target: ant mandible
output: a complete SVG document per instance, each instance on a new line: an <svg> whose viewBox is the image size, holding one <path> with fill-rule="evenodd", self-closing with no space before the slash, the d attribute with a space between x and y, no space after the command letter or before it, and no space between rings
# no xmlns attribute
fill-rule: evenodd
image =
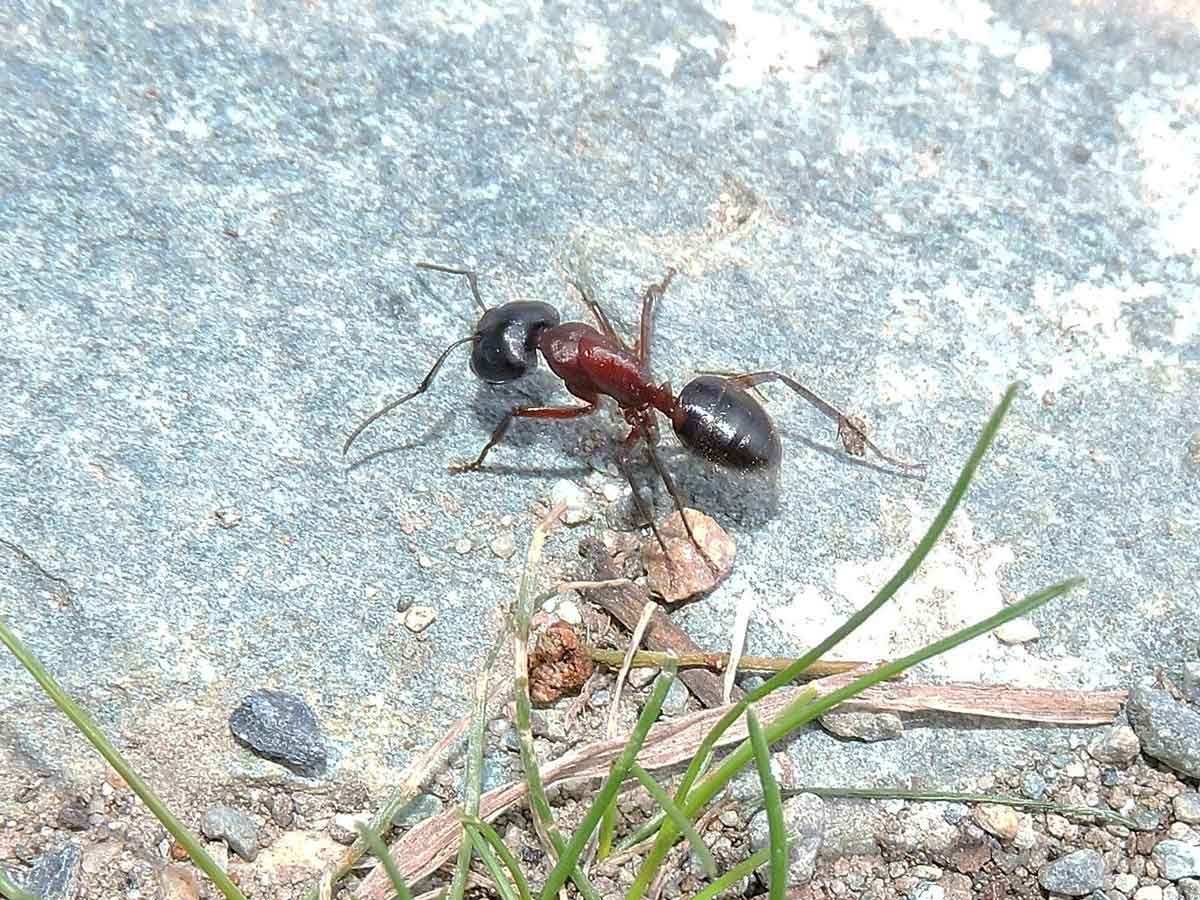
<svg viewBox="0 0 1200 900"><path fill-rule="evenodd" d="M472 343L470 366L476 377L492 385L516 381L536 368L539 350L554 373L583 405L517 406L502 419L474 461L449 467L454 474L480 469L491 449L503 439L514 418L566 420L593 414L604 396L615 400L631 430L619 445L618 464L631 486L635 503L661 543L655 523L631 476L627 458L639 439L645 443L652 465L670 493L690 538L695 543L679 492L655 450L659 437L656 411L668 418L677 437L690 451L719 466L739 470L769 470L777 468L782 458L780 439L771 418L747 389L772 381L781 382L837 424L839 435L847 452L862 457L868 448L881 460L903 469L922 469L924 464L901 461L883 452L867 438L862 421L846 415L793 378L774 370L724 377L704 374L692 380L676 395L667 381L657 385L651 378L650 351L654 307L673 279L676 270L669 269L662 281L648 286L642 296L639 336L632 348L618 335L601 306L582 284L571 281L600 327L578 322L561 323L559 311L545 302L517 301L489 308L482 301L475 271L418 261L416 267L465 277L482 315L473 333L447 346L415 390L387 404L361 422L345 440L343 455L370 424L427 390L452 350Z"/></svg>

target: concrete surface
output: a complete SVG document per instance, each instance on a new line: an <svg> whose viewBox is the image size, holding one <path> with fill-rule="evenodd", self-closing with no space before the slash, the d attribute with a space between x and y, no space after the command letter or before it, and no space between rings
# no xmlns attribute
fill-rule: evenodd
<svg viewBox="0 0 1200 900"><path fill-rule="evenodd" d="M731 581L680 621L720 648L738 603L755 597L750 652L797 652L881 585L934 513L1004 385L1019 378L1028 385L951 534L898 604L848 647L847 654L892 655L1067 574L1087 574L1088 587L1036 617L1042 640L1009 648L990 637L931 668L931 675L1075 686L1114 686L1193 657L1200 612L1200 41L1196 6L1165 3L881 3L635 5L444 4L379 10L374 4L23 4L0 13L0 614L151 773L270 773L230 739L225 718L256 687L288 688L309 700L334 744L331 770L380 784L467 707L467 684L499 621L540 503L558 478L620 484L603 469L617 425L606 416L567 425L519 424L487 474L450 476L446 463L472 458L505 408L519 399L566 396L545 372L516 390L491 391L471 380L464 354L452 358L429 394L372 428L344 461L339 444L360 417L418 382L439 350L471 328L474 313L464 283L411 267L422 258L477 267L486 299L541 298L583 318L566 278L588 273L621 322L635 324L640 287L679 266L656 323L656 371L679 386L697 369L783 369L870 421L880 444L929 462L924 484L847 462L828 423L781 390L767 389L786 447L776 509L766 512L674 449L669 462L693 497L733 529L741 554ZM922 729L887 747L846 747L815 737L802 750L812 781L870 778L951 785L1044 747L1051 731ZM10 658L0 655L0 769L77 778L99 767ZM564 568L581 533L627 510L598 500L600 516L550 542L548 570ZM419 638L395 610L405 603L432 605L438 617ZM487 549L506 530L520 550L506 561Z"/></svg>

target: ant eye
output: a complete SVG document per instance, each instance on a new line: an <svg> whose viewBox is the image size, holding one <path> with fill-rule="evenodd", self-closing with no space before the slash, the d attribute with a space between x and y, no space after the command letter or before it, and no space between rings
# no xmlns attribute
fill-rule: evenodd
<svg viewBox="0 0 1200 900"><path fill-rule="evenodd" d="M680 440L688 449L717 464L737 469L775 468L781 460L782 450L779 438L770 417L754 397L733 381L713 376L701 376L688 383L679 394L671 416L673 428Z"/></svg>
<svg viewBox="0 0 1200 900"><path fill-rule="evenodd" d="M546 328L556 326L560 321L558 312L550 305L538 302L513 302L486 311L480 320L475 333L477 337L472 353L470 364L475 375L487 383L498 384L517 380L537 366L537 344L541 334Z"/></svg>

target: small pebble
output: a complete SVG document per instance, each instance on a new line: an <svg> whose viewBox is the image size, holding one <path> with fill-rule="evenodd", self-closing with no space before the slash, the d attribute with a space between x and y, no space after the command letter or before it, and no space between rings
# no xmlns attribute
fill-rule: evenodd
<svg viewBox="0 0 1200 900"><path fill-rule="evenodd" d="M261 688L247 696L231 714L229 722L231 731L236 739L258 755L278 762L300 775L313 777L324 772L327 764L327 754L317 720L310 707L300 698L282 691Z"/></svg>
<svg viewBox="0 0 1200 900"><path fill-rule="evenodd" d="M214 517L220 526L226 529L231 529L237 527L242 520L242 514L239 508L233 507L221 507L214 511Z"/></svg>
<svg viewBox="0 0 1200 900"><path fill-rule="evenodd" d="M671 684L663 703L662 712L664 716L677 716L686 712L690 694L685 684L677 678Z"/></svg>
<svg viewBox="0 0 1200 900"><path fill-rule="evenodd" d="M615 502L621 497L623 490L619 485L610 482L603 485L601 493L607 503L611 503Z"/></svg>
<svg viewBox="0 0 1200 900"><path fill-rule="evenodd" d="M1157 885L1147 885L1137 889L1133 896L1133 900L1164 900L1163 888Z"/></svg>
<svg viewBox="0 0 1200 900"><path fill-rule="evenodd" d="M294 821L294 803L288 795L277 795L271 800L270 811L272 821L281 828L290 828Z"/></svg>
<svg viewBox="0 0 1200 900"><path fill-rule="evenodd" d="M1004 841L1011 841L1016 837L1019 826L1019 817L1014 809L1006 805L985 803L977 805L973 812L973 819L982 829Z"/></svg>
<svg viewBox="0 0 1200 900"><path fill-rule="evenodd" d="M470 539L465 537L459 539L454 545L455 552L461 555L468 555L474 547Z"/></svg>
<svg viewBox="0 0 1200 900"><path fill-rule="evenodd" d="M439 814L443 808L443 801L435 795L424 793L418 795L404 808L395 815L392 820L393 825L400 828L411 828L423 821Z"/></svg>
<svg viewBox="0 0 1200 900"><path fill-rule="evenodd" d="M1098 851L1091 849L1081 849L1073 852L1051 862L1041 868L1038 874L1038 882L1045 890L1073 897L1082 897L1102 887L1104 879L1104 867L1103 858Z"/></svg>
<svg viewBox="0 0 1200 900"><path fill-rule="evenodd" d="M247 862L251 862L256 858L258 851L258 827L255 821L247 814L235 808L226 806L213 806L206 812L201 823L201 831L207 837L213 840L223 840L230 848Z"/></svg>
<svg viewBox="0 0 1200 900"><path fill-rule="evenodd" d="M506 532L495 537L490 543L490 548L492 552L496 557L507 560L515 554L516 550L516 545L512 535Z"/></svg>
<svg viewBox="0 0 1200 900"><path fill-rule="evenodd" d="M420 554L418 557L418 565L424 569L429 569L434 565L432 558L425 554Z"/></svg>
<svg viewBox="0 0 1200 900"><path fill-rule="evenodd" d="M1200 660L1185 661L1183 672L1183 691L1185 696L1192 704L1200 706Z"/></svg>
<svg viewBox="0 0 1200 900"><path fill-rule="evenodd" d="M736 549L733 540L713 518L690 508L686 513L696 544L692 542L678 512L672 513L657 528L666 547L666 554L656 537L652 535L643 542L642 553L649 589L669 603L687 600L712 590L732 570ZM703 549L703 557L695 544Z"/></svg>
<svg viewBox="0 0 1200 900"><path fill-rule="evenodd" d="M563 620L573 625L578 625L582 624L582 615L577 604L571 600L564 600L558 604L555 610L556 614Z"/></svg>
<svg viewBox="0 0 1200 900"><path fill-rule="evenodd" d="M1182 822L1192 824L1200 823L1200 793L1188 791L1177 795L1173 800L1173 811L1176 819Z"/></svg>
<svg viewBox="0 0 1200 900"><path fill-rule="evenodd" d="M1089 742L1087 751L1092 758L1100 762L1121 765L1128 765L1141 753L1141 743L1133 729L1126 725L1117 725L1108 728L1098 734Z"/></svg>
<svg viewBox="0 0 1200 900"><path fill-rule="evenodd" d="M1163 877L1171 882L1184 878L1193 878L1200 877L1200 847L1196 847L1177 840L1166 839L1158 842L1151 852L1151 857L1158 866Z"/></svg>
<svg viewBox="0 0 1200 900"><path fill-rule="evenodd" d="M588 521L592 518L593 512L591 498L588 492L583 488L568 480L564 479L557 482L551 490L551 505L566 504L562 519L566 525L577 525Z"/></svg>
<svg viewBox="0 0 1200 900"><path fill-rule="evenodd" d="M899 739L903 734L903 725L899 716L893 713L877 713L834 710L821 716L819 722L824 728L835 736L867 742L874 742Z"/></svg>
<svg viewBox="0 0 1200 900"><path fill-rule="evenodd" d="M1021 784L1021 792L1027 799L1039 800L1044 796L1046 789L1046 783L1044 778L1039 774L1035 772L1031 772L1023 776Z"/></svg>
<svg viewBox="0 0 1200 900"><path fill-rule="evenodd" d="M414 633L420 633L430 626L436 617L436 611L431 607L417 604L406 611L404 619L404 626Z"/></svg>
<svg viewBox="0 0 1200 900"><path fill-rule="evenodd" d="M1008 644L1023 644L1040 638L1040 631L1028 618L1020 617L1003 624L994 630L994 635L1002 642Z"/></svg>

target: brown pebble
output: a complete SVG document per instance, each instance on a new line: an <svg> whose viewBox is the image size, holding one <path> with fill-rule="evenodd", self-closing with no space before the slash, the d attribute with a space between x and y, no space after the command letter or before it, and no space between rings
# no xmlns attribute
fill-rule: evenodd
<svg viewBox="0 0 1200 900"><path fill-rule="evenodd" d="M690 599L711 590L731 572L736 550L736 544L714 519L696 510L688 509L686 515L697 544L689 538L678 512L671 514L657 528L667 549L665 554L657 538L652 535L643 542L642 553L650 590L669 603ZM696 544L705 552L701 557Z"/></svg>

